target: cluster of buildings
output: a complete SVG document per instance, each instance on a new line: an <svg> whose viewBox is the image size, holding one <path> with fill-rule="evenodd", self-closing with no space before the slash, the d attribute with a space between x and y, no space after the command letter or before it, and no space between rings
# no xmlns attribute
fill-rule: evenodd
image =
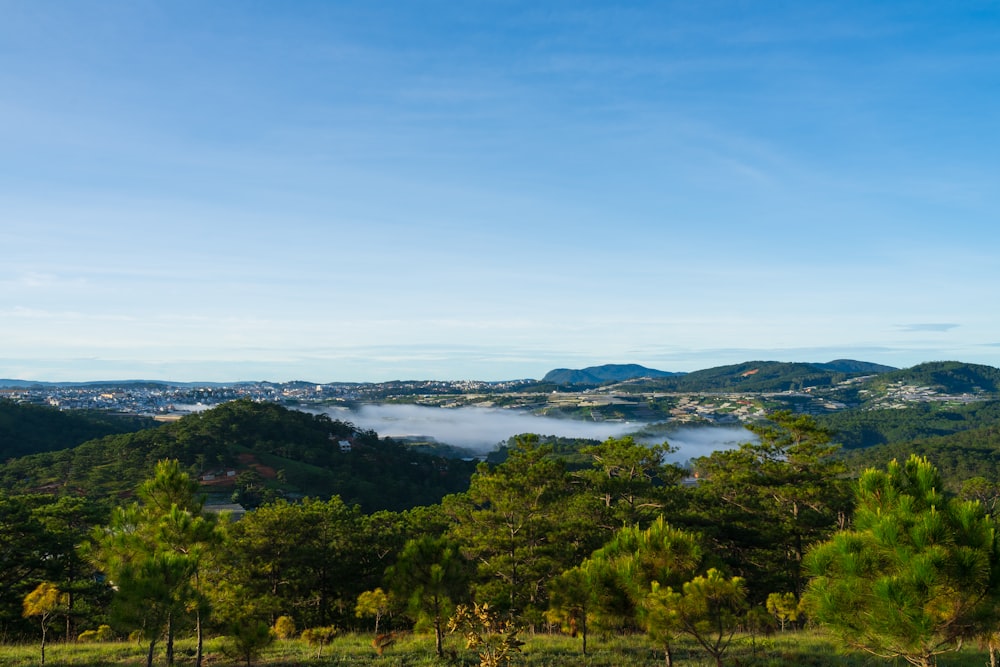
<svg viewBox="0 0 1000 667"><path fill-rule="evenodd" d="M179 385L149 382L98 383L96 384L22 384L0 388L0 396L19 402L46 405L62 409L91 409L153 416L194 411L232 400L244 398L262 401L282 401L300 397L298 387L287 390L282 385L270 383L242 383L231 385ZM313 388L312 397L323 394Z"/></svg>
<svg viewBox="0 0 1000 667"><path fill-rule="evenodd" d="M859 395L863 397L871 396L876 400L873 407L902 409L913 403L942 402L958 404L972 403L983 400L983 396L969 393L955 394L947 394L930 387L913 385L902 382L896 382L886 385L880 396L871 390L863 389L859 391Z"/></svg>
<svg viewBox="0 0 1000 667"><path fill-rule="evenodd" d="M319 384L300 382L277 383L269 382L243 382L231 384L168 383L135 381L90 383L34 383L18 381L0 381L0 397L20 402L52 406L61 409L91 409L152 416L176 415L203 409L232 400L243 399L294 404L314 404L381 400L392 396L437 395L472 392L501 392L511 390L531 381L484 382L464 381L400 381L381 383L341 383Z"/></svg>

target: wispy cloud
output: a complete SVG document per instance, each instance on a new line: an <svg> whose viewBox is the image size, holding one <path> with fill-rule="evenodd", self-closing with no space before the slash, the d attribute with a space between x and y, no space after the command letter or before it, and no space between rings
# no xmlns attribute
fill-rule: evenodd
<svg viewBox="0 0 1000 667"><path fill-rule="evenodd" d="M946 332L952 329L959 327L960 325L953 323L912 323L908 324L897 325L897 329L903 332L911 333L924 332Z"/></svg>

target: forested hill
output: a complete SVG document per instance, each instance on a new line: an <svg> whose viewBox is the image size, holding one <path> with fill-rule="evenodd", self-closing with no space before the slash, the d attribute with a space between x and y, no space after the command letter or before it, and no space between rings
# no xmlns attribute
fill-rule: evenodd
<svg viewBox="0 0 1000 667"><path fill-rule="evenodd" d="M634 388L657 390L698 392L703 391L781 391L828 386L850 378L896 371L893 367L845 358L823 363L802 363L767 361L750 361L739 364L716 367L687 373L661 371L634 364L620 365L611 364L580 369L554 369L546 374L539 384L562 386L589 385L594 386L628 381Z"/></svg>
<svg viewBox="0 0 1000 667"><path fill-rule="evenodd" d="M931 387L950 394L975 393L1000 393L1000 369L989 366L953 361L941 361L924 363L905 369L898 370L880 375L876 382L872 383L874 387L884 386L894 383Z"/></svg>
<svg viewBox="0 0 1000 667"><path fill-rule="evenodd" d="M609 382L618 382L638 378L653 378L679 376L684 374L652 369L636 364L608 364L576 370L570 369L555 369L547 373L541 381L543 383L562 385L598 385Z"/></svg>
<svg viewBox="0 0 1000 667"><path fill-rule="evenodd" d="M14 459L0 466L0 486L16 492L41 491L82 494L94 497L127 494L152 473L157 460L178 459L193 477L204 479L206 490L235 496L250 507L277 496L329 498L337 494L348 504L360 504L365 510L398 509L437 503L444 495L464 490L474 468L472 463L418 453L390 440L381 440L373 431L359 431L349 423L289 409L276 404L239 400L148 430L100 438L66 450L43 453Z"/></svg>
<svg viewBox="0 0 1000 667"><path fill-rule="evenodd" d="M915 440L950 435L1000 423L1000 400L984 400L955 405L938 402L913 403L904 408L894 407L844 410L819 416L817 422L836 433L837 442L847 449L858 449L893 443L907 443Z"/></svg>
<svg viewBox="0 0 1000 667"><path fill-rule="evenodd" d="M763 361L752 361L691 372L683 375L639 381L635 383L637 388L688 392L719 391L767 392L797 390L813 387L827 387L850 378L882 373L891 367L851 360L837 360L825 363L806 363Z"/></svg>
<svg viewBox="0 0 1000 667"><path fill-rule="evenodd" d="M949 490L958 492L972 480L981 480L992 487L990 498L994 504L1000 502L1000 422L989 425L940 436L898 441L845 452L851 473L856 475L868 468L882 468L891 460L905 461L912 453L926 457L938 468Z"/></svg>
<svg viewBox="0 0 1000 667"><path fill-rule="evenodd" d="M869 362L860 361L848 359L840 359L829 362L813 364L812 365L828 371L850 374L870 375L891 372L897 370L895 367Z"/></svg>
<svg viewBox="0 0 1000 667"><path fill-rule="evenodd" d="M115 415L104 412L83 410L61 411L53 407L18 403L5 399L0 399L0 461L36 453L70 448L87 441L109 435L127 433L154 426L156 422L149 418L130 415Z"/></svg>

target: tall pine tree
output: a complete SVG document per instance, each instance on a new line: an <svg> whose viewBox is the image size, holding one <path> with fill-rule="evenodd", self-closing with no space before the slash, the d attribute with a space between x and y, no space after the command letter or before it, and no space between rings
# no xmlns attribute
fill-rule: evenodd
<svg viewBox="0 0 1000 667"><path fill-rule="evenodd" d="M804 599L811 618L822 624L849 646L888 659L899 657L918 667L931 667L937 655L960 648L964 640L989 634L996 627L1000 589L1000 557L995 524L979 502L959 500L944 493L939 472L925 459L913 455L903 465L893 460L885 470L867 469L856 486L857 507L851 529L840 532L811 551L806 563L812 577Z"/></svg>

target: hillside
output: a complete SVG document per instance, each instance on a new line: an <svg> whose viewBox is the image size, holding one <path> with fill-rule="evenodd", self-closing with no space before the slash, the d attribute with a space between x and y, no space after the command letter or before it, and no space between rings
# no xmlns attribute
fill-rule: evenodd
<svg viewBox="0 0 1000 667"><path fill-rule="evenodd" d="M1000 369L989 366L953 361L926 362L906 369L898 370L881 375L876 382L872 383L872 387L882 387L895 383L934 388L949 394L963 394L1000 393Z"/></svg>
<svg viewBox="0 0 1000 667"><path fill-rule="evenodd" d="M819 416L819 423L835 432L839 443L846 449L865 448L892 443L909 442L919 439L956 434L1000 423L1000 400L989 400L957 405L935 402L915 403L904 408L850 409Z"/></svg>
<svg viewBox="0 0 1000 667"><path fill-rule="evenodd" d="M89 440L115 434L129 433L154 426L155 422L151 419L135 416L119 415L87 410L62 411L52 407L17 403L4 399L0 401L0 461L36 453L59 450L73 447Z"/></svg>
<svg viewBox="0 0 1000 667"><path fill-rule="evenodd" d="M944 435L888 443L846 452L846 459L850 469L855 475L870 467L883 467L892 459L905 460L911 453L926 457L939 469L948 489L958 492L969 479L982 478L994 485L1000 486L1000 422L989 425ZM997 502L1000 496L994 495L993 502Z"/></svg>
<svg viewBox="0 0 1000 667"><path fill-rule="evenodd" d="M555 369L547 373L541 381L543 383L561 385L598 385L610 382L617 382L639 378L654 378L678 376L683 374L647 368L637 364L608 364L576 370L570 369Z"/></svg>
<svg viewBox="0 0 1000 667"><path fill-rule="evenodd" d="M850 360L839 360L824 364L768 361L753 361L701 370L678 376L634 382L635 389L689 392L739 391L744 392L779 392L831 386L850 378L878 373L880 368L889 368L880 365Z"/></svg>
<svg viewBox="0 0 1000 667"><path fill-rule="evenodd" d="M850 374L859 374L864 375L886 373L898 370L894 367L868 362L846 359L839 359L830 362L814 364L813 365L824 370L841 373Z"/></svg>
<svg viewBox="0 0 1000 667"><path fill-rule="evenodd" d="M824 363L805 363L762 361L753 361L683 373L660 371L634 364L622 365L611 364L580 369L556 369L547 373L541 381L542 385L596 385L629 381L638 387L671 391L783 391L831 385L848 378L896 371L892 367L861 361L842 359Z"/></svg>
<svg viewBox="0 0 1000 667"><path fill-rule="evenodd" d="M358 431L351 424L266 403L239 400L145 431L107 436L69 449L16 458L0 466L0 486L16 492L41 491L103 497L128 494L150 474L159 459L176 459L205 484L205 490L226 496L236 495L241 502L251 506L269 498L307 496L325 498L338 494L349 504L360 504L365 510L400 509L439 502L444 495L465 489L474 467L473 463L421 454L369 431Z"/></svg>

